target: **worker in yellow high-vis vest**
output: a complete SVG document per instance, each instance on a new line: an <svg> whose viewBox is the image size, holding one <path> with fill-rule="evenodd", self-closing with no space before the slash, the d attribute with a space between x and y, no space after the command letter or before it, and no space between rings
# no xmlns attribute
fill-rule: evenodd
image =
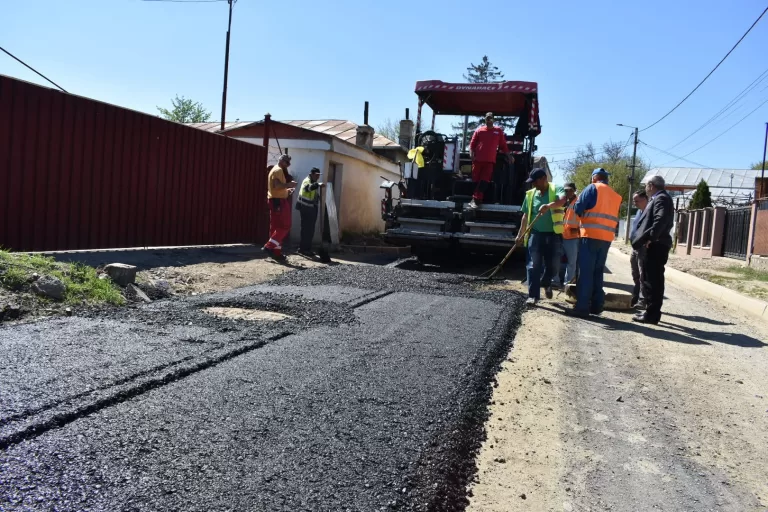
<svg viewBox="0 0 768 512"><path fill-rule="evenodd" d="M311 169L309 175L305 178L301 184L297 200L296 207L300 214L301 218L301 229L299 254L309 257L316 256L312 250L312 242L314 235L320 200L320 189L324 184L319 181L321 174L320 170L316 167Z"/></svg>
<svg viewBox="0 0 768 512"><path fill-rule="evenodd" d="M524 240L529 252L529 260L527 266L527 274L528 294L527 305L536 305L540 299L540 288L544 286L547 299L551 299L553 295L551 284L554 277L558 276L562 254L562 241L564 210L562 206L550 208L545 208L544 212L532 226L530 233ZM528 223L534 220L542 207L558 200L563 194L554 184L550 183L546 170L539 168L534 168L526 182L532 185L531 189L527 192L522 206L523 216L519 233L517 237L518 242L523 241Z"/></svg>

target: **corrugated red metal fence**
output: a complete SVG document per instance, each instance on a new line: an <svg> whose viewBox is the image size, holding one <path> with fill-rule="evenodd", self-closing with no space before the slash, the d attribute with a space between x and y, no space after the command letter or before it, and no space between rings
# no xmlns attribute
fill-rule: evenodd
<svg viewBox="0 0 768 512"><path fill-rule="evenodd" d="M263 242L266 238L266 152L264 148L111 105L64 93L0 75L0 246L19 251L63 250Z"/></svg>

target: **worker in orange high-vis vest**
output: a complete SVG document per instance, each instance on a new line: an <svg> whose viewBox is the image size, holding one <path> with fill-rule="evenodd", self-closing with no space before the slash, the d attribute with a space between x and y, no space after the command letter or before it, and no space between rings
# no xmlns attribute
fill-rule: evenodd
<svg viewBox="0 0 768 512"><path fill-rule="evenodd" d="M576 214L575 207L577 196L577 191L575 183L566 183L563 187L566 201L564 205L565 211L564 219L563 244L563 251L567 259L563 284L570 283L576 278L577 262L580 238L580 217Z"/></svg>
<svg viewBox="0 0 768 512"><path fill-rule="evenodd" d="M573 309L566 311L570 316L585 317L590 314L600 315L604 309L605 296L603 288L604 269L609 249L614 239L619 221L619 214L622 198L608 185L609 173L602 168L596 168L592 174L592 183L583 190L574 206L575 213L581 217L580 239L578 258L579 277L577 287L577 302Z"/></svg>
<svg viewBox="0 0 768 512"><path fill-rule="evenodd" d="M286 154L281 156L277 164L270 171L268 177L268 204L270 216L269 240L261 249L277 261L284 261L285 257L282 253L282 245L291 228L291 195L297 185L288 171L292 158Z"/></svg>

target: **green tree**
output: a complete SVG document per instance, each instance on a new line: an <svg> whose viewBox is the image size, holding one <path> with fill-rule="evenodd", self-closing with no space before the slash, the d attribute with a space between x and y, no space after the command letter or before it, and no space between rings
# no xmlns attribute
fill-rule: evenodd
<svg viewBox="0 0 768 512"><path fill-rule="evenodd" d="M504 81L504 75L497 66L493 65L489 60L487 56L483 56L482 61L478 64L471 63L463 77L469 83L496 83ZM516 124L516 118L512 117L495 117L495 124L499 125L507 131L515 129ZM484 123L484 119L480 118L476 119L470 119L468 123L468 133L470 134L479 126ZM461 137L463 134L463 119L461 123L451 125L455 134Z"/></svg>
<svg viewBox="0 0 768 512"><path fill-rule="evenodd" d="M162 117L168 120L180 123L191 123L208 122L211 117L211 112L205 110L201 103L176 95L171 101L173 108L169 110L158 106L157 108Z"/></svg>
<svg viewBox="0 0 768 512"><path fill-rule="evenodd" d="M763 162L756 162L752 164L751 165L751 169L754 170L762 170L763 166ZM765 169L768 170L768 161L766 161L765 164Z"/></svg>
<svg viewBox="0 0 768 512"><path fill-rule="evenodd" d="M572 159L564 166L565 172L565 181L575 183L579 192L591 183L591 175L595 168L601 167L610 173L609 183L612 188L624 198L621 208L620 215L623 219L626 215L626 203L630 193L629 178L631 174L631 166L632 160L631 155L627 153L625 144L620 142L608 142L603 144L602 151L597 151L592 143L587 143L584 147L577 149L576 157ZM648 164L638 156L634 181L636 190L648 171Z"/></svg>
<svg viewBox="0 0 768 512"><path fill-rule="evenodd" d="M712 207L711 193L707 183L705 180L701 180L698 184L689 204L687 209L692 210Z"/></svg>
<svg viewBox="0 0 768 512"><path fill-rule="evenodd" d="M376 133L396 142L399 142L400 128L398 121L394 121L390 118L386 118L383 122L377 125L375 129Z"/></svg>

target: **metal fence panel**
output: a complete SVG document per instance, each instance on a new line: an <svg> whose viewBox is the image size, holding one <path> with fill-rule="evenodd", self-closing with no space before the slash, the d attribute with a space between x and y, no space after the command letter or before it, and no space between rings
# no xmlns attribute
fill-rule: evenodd
<svg viewBox="0 0 768 512"><path fill-rule="evenodd" d="M266 181L266 150L262 147L174 123L149 115L61 92L0 75L0 246L19 251L40 251L262 242L267 236Z"/></svg>
<svg viewBox="0 0 768 512"><path fill-rule="evenodd" d="M744 260L746 259L749 240L749 234L752 208L748 207L746 208L728 209L726 212L723 242L723 255L727 257Z"/></svg>

